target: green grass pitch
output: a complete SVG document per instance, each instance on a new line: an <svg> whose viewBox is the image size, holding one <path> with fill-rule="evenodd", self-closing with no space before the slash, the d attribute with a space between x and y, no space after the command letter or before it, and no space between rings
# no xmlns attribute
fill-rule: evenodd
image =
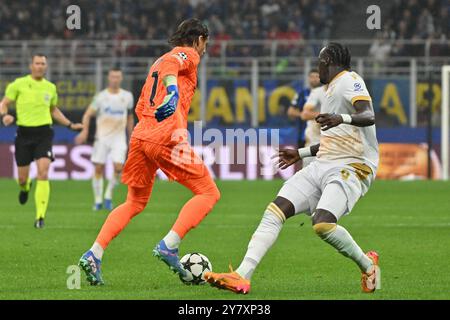
<svg viewBox="0 0 450 320"><path fill-rule="evenodd" d="M90 182L51 182L52 194L44 230L33 229L34 211L33 192L26 206L19 206L17 199L18 188L14 180L0 180L0 250L1 254L0 299L450 299L450 275L450 184L442 182L396 182L376 181L367 195L357 205L351 214L340 221L347 228L364 250L374 249L379 252L382 272L382 290L370 295L360 293L360 274L356 266L314 235L308 216L300 215L287 221L278 240L258 268L252 280L252 291L247 297L207 286L185 286L166 266L151 255L152 248L170 228L183 204L190 196L190 192L177 184L159 181L155 185L150 203L111 244L104 256L103 273L106 285L102 287L90 287L82 277L81 289L67 290L68 266L76 264L81 254L90 247L107 215L105 211L91 212L92 199ZM274 181L217 182L222 194L220 202L200 226L189 233L181 245L181 255L190 252L201 252L209 257L215 271L226 271L230 262L237 267L246 250L247 244L261 217L266 206L274 197L282 184L281 180ZM125 198L126 187L122 185L116 190L116 202Z"/></svg>

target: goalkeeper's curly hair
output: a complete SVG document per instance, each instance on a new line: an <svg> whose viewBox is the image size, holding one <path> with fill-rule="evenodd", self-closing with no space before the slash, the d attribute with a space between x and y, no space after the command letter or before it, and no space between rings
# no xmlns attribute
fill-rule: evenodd
<svg viewBox="0 0 450 320"><path fill-rule="evenodd" d="M203 36L205 39L209 37L209 32L207 26L198 19L192 18L183 21L178 27L174 34L170 37L168 41L170 45L174 47L177 46L191 46L197 42L199 36Z"/></svg>
<svg viewBox="0 0 450 320"><path fill-rule="evenodd" d="M342 67L346 70L350 70L351 68L351 55L350 51L347 46L344 46L339 43L338 43L333 42L328 44L325 48L325 53L329 56L331 60L331 64Z"/></svg>

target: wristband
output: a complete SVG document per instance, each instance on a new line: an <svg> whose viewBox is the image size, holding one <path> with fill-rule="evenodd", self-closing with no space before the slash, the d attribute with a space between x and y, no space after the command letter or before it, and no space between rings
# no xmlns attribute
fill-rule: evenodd
<svg viewBox="0 0 450 320"><path fill-rule="evenodd" d="M173 85L177 86L177 77L174 75L167 75L163 80L164 87L165 86L167 87Z"/></svg>
<svg viewBox="0 0 450 320"><path fill-rule="evenodd" d="M341 114L342 120L343 118L343 123L347 124L351 124L352 123L352 119L351 115L347 114Z"/></svg>
<svg viewBox="0 0 450 320"><path fill-rule="evenodd" d="M305 158L306 157L310 157L312 156L311 152L311 148L309 147L306 147L298 149L298 152L301 159Z"/></svg>
<svg viewBox="0 0 450 320"><path fill-rule="evenodd" d="M178 90L177 85L170 85L166 87L167 93L178 92Z"/></svg>

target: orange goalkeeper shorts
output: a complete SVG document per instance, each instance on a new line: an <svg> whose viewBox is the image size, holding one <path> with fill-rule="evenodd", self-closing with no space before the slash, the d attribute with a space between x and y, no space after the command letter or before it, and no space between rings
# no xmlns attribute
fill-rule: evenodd
<svg viewBox="0 0 450 320"><path fill-rule="evenodd" d="M123 169L122 178L123 183L133 187L145 187L153 184L157 170L160 169L166 174L169 180L178 181L182 181L201 178L209 173L203 162L194 152L188 142L178 144L174 146L169 146L154 144L133 137L130 142L128 157Z"/></svg>

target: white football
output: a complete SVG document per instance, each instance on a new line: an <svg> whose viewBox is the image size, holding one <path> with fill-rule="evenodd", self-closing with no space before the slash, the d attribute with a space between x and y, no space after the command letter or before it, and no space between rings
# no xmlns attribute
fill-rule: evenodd
<svg viewBox="0 0 450 320"><path fill-rule="evenodd" d="M207 283L204 278L204 273L212 271L212 267L211 263L208 258L204 255L200 253L190 253L185 255L180 259L180 263L181 263L186 272L186 276L184 277L180 276L181 281L186 284L191 285L191 284L196 285Z"/></svg>

